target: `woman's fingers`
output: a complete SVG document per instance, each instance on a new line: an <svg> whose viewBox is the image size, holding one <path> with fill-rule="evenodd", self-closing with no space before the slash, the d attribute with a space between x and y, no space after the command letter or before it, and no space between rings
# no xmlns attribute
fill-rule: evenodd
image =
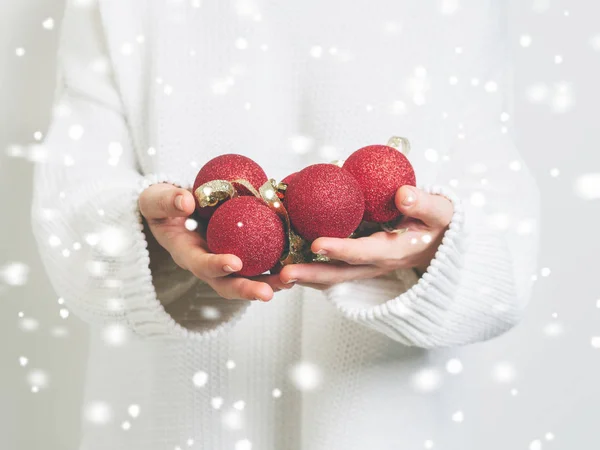
<svg viewBox="0 0 600 450"><path fill-rule="evenodd" d="M195 202L192 194L187 190L165 183L153 185L144 190L139 198L139 207L143 216L150 221L165 219L172 217L186 217L192 214L195 208Z"/></svg>
<svg viewBox="0 0 600 450"><path fill-rule="evenodd" d="M232 254L212 254L207 252L203 249L199 250L190 250L186 257L188 268L195 275L199 278L206 280L208 278L217 278L226 276L236 272L242 269L243 264L239 257Z"/></svg>
<svg viewBox="0 0 600 450"><path fill-rule="evenodd" d="M276 291L285 289L289 289L293 287L295 283L284 283L281 279L279 274L269 274L267 275L261 275L254 277L250 277L251 280L256 281L264 282L270 285L273 290Z"/></svg>
<svg viewBox="0 0 600 450"><path fill-rule="evenodd" d="M208 282L219 295L227 299L239 299L265 301L270 301L275 293L269 284L265 282L255 281L247 278L239 277L227 277L223 278L216 278Z"/></svg>
<svg viewBox="0 0 600 450"><path fill-rule="evenodd" d="M429 194L411 186L403 186L396 191L395 202L397 209L406 216L420 220L430 227L439 228L444 228L449 225L454 211L452 203L446 198L440 195Z"/></svg>
<svg viewBox="0 0 600 450"><path fill-rule="evenodd" d="M242 269L243 264L240 258L232 254L213 254L208 251L204 240L197 233L187 230L181 225L169 225L165 222L164 224L151 226L151 229L156 239L171 255L174 261L181 267L191 272L200 279L207 281L212 278L221 277L234 273Z"/></svg>
<svg viewBox="0 0 600 450"><path fill-rule="evenodd" d="M343 261L349 264L355 265L376 264L383 260L390 259L396 252L400 235L399 233L382 233L380 232L370 236L354 239L328 238L319 238L314 241L311 246L312 251L326 256L332 259Z"/></svg>
<svg viewBox="0 0 600 450"><path fill-rule="evenodd" d="M281 279L285 283L289 283L293 282L330 285L354 279L371 278L382 274L382 269L376 266L368 265L356 265L325 263L311 263L309 264L294 264L286 265L279 274Z"/></svg>

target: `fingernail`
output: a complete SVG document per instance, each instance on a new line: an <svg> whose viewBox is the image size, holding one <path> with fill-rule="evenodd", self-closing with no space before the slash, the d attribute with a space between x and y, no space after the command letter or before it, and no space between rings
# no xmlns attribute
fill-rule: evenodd
<svg viewBox="0 0 600 450"><path fill-rule="evenodd" d="M416 196L414 192L415 191L409 190L409 193L403 197L402 204L404 206L410 206L414 204L416 199Z"/></svg>
<svg viewBox="0 0 600 450"><path fill-rule="evenodd" d="M179 195L175 197L174 203L176 208L181 211L184 211L183 202L183 195Z"/></svg>
<svg viewBox="0 0 600 450"><path fill-rule="evenodd" d="M225 265L222 267L223 271L230 273L235 272L236 270L232 268L232 267L228 265Z"/></svg>
<svg viewBox="0 0 600 450"><path fill-rule="evenodd" d="M259 297L256 297L255 300L258 301L264 302L268 302L268 300L265 300Z"/></svg>
<svg viewBox="0 0 600 450"><path fill-rule="evenodd" d="M294 283L298 281L297 279L291 279L285 282L285 284L287 284Z"/></svg>
<svg viewBox="0 0 600 450"><path fill-rule="evenodd" d="M316 254L323 255L327 254L327 250L323 249L321 249L317 251Z"/></svg>
<svg viewBox="0 0 600 450"><path fill-rule="evenodd" d="M290 289L295 286L295 284L291 282L289 282L284 285L286 286L283 286L283 289Z"/></svg>

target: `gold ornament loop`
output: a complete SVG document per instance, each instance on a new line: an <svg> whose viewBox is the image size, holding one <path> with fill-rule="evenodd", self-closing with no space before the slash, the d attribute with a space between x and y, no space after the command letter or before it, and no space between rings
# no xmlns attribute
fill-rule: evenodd
<svg viewBox="0 0 600 450"><path fill-rule="evenodd" d="M286 237L286 241L284 251L280 259L280 263L284 265L288 264L306 262L304 255L307 243L298 235L292 229L289 216L280 196L288 186L283 183L277 183L274 179L270 179L259 188L259 196L281 219L284 226L284 233Z"/></svg>
<svg viewBox="0 0 600 450"><path fill-rule="evenodd" d="M229 181L223 180L213 180L199 186L193 193L201 207L216 206L219 202L233 197L236 193L235 189Z"/></svg>
<svg viewBox="0 0 600 450"><path fill-rule="evenodd" d="M237 196L238 194L235 188L234 183L244 186L248 190L257 197L260 197L258 192L246 179L238 179L231 181L216 179L218 180L212 180L199 186L194 192L194 195L198 201L198 203L201 207L214 206L223 201Z"/></svg>
<svg viewBox="0 0 600 450"><path fill-rule="evenodd" d="M408 139L403 137L397 136L392 136L388 141L386 145L396 149L406 156L410 153L411 149L410 143Z"/></svg>

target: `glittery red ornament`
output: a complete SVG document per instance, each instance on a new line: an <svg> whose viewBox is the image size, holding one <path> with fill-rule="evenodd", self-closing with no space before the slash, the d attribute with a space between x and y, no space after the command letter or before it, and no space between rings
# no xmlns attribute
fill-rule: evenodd
<svg viewBox="0 0 600 450"><path fill-rule="evenodd" d="M393 220L401 214L395 205L395 193L403 185L416 185L416 180L414 170L408 159L397 149L384 145L371 145L360 149L351 154L344 162L343 168L351 174L361 186L365 201L365 209L364 220L381 223Z"/></svg>
<svg viewBox="0 0 600 450"><path fill-rule="evenodd" d="M316 164L307 167L296 173L288 185L285 197L285 203L292 226L304 239L311 241L319 237L333 237L346 238L357 228L361 221L364 211L364 198L359 184L348 172L333 164Z"/></svg>
<svg viewBox="0 0 600 450"><path fill-rule="evenodd" d="M206 238L208 247L211 252L219 254L234 254L242 260L243 268L236 273L243 276L253 276L258 275L268 270L277 264L284 250L285 242L284 228L281 220L275 212L261 200L252 196L244 196L234 198L222 204L213 214L208 224Z"/></svg>
<svg viewBox="0 0 600 450"><path fill-rule="evenodd" d="M298 172L295 172L288 175L281 180L281 183L289 184L290 182L294 177L297 173Z"/></svg>
<svg viewBox="0 0 600 450"><path fill-rule="evenodd" d="M216 157L207 162L200 170L197 175L194 184L192 192L195 192L198 187L207 182L219 179L221 180L232 181L236 179L245 179L257 190L261 186L268 181L267 176L262 168L255 162L251 159L245 156L237 154L225 154ZM196 205L199 216L203 218L209 218L220 205L213 206L200 207L196 198ZM234 186L239 195L253 195L243 186L234 182Z"/></svg>

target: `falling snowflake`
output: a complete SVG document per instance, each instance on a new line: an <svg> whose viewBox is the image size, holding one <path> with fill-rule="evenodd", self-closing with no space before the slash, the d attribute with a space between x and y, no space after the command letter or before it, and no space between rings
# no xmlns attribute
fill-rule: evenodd
<svg viewBox="0 0 600 450"><path fill-rule="evenodd" d="M464 420L464 414L461 410L457 410L459 411L454 412L452 416L452 420L457 423L462 423Z"/></svg>
<svg viewBox="0 0 600 450"><path fill-rule="evenodd" d="M13 262L0 267L0 280L6 284L12 286L21 286L26 284L28 277L30 269L26 264L18 262Z"/></svg>
<svg viewBox="0 0 600 450"><path fill-rule="evenodd" d="M527 89L526 95L529 101L533 103L541 103L545 101L548 97L550 90L548 86L543 83L538 83L531 86Z"/></svg>
<svg viewBox="0 0 600 450"><path fill-rule="evenodd" d="M223 414L222 419L222 423L225 428L229 430L238 430L243 428L244 423L243 418L240 411L235 410L231 410Z"/></svg>
<svg viewBox="0 0 600 450"><path fill-rule="evenodd" d="M529 446L529 450L541 450L542 448L542 443L539 439L535 439L537 440L532 441Z"/></svg>
<svg viewBox="0 0 600 450"><path fill-rule="evenodd" d="M584 174L578 177L575 183L575 191L578 196L585 200L591 200L600 198L600 173L591 173L587 174Z"/></svg>
<svg viewBox="0 0 600 450"><path fill-rule="evenodd" d="M101 333L102 339L107 345L112 346L120 346L124 344L128 339L128 331L126 327L120 324L115 324L106 325Z"/></svg>
<svg viewBox="0 0 600 450"><path fill-rule="evenodd" d="M448 373L456 375L457 374L461 373L463 369L463 365L461 361L458 359L454 358L449 360L446 364L446 369Z"/></svg>
<svg viewBox="0 0 600 450"><path fill-rule="evenodd" d="M221 408L223 404L223 399L220 397L215 397L211 399L211 405L214 409L218 409L217 410Z"/></svg>
<svg viewBox="0 0 600 450"><path fill-rule="evenodd" d="M568 112L575 103L573 87L570 83L563 82L556 84L553 91L553 95L550 101L550 105L553 112L558 113L564 113Z"/></svg>
<svg viewBox="0 0 600 450"><path fill-rule="evenodd" d="M235 42L235 47L240 50L244 50L248 48L248 42L245 38L241 37L239 38L237 38Z"/></svg>
<svg viewBox="0 0 600 450"><path fill-rule="evenodd" d="M235 446L235 450L250 450L252 449L252 445L250 441L248 439L244 439L236 442Z"/></svg>
<svg viewBox="0 0 600 450"><path fill-rule="evenodd" d="M108 423L112 420L112 410L110 406L105 402L99 401L95 401L87 405L84 412L84 416L86 420L94 424L99 425L104 425Z"/></svg>
<svg viewBox="0 0 600 450"><path fill-rule="evenodd" d="M477 207L481 207L485 206L486 202L486 200L485 195L481 192L473 192L470 197L470 202L473 206Z"/></svg>
<svg viewBox="0 0 600 450"><path fill-rule="evenodd" d="M520 45L525 48L530 47L532 40L531 36L527 35L522 35L520 38Z"/></svg>
<svg viewBox="0 0 600 450"><path fill-rule="evenodd" d="M98 247L101 252L108 256L119 256L131 248L132 242L131 236L125 229L115 226L111 226L103 230L100 234L98 243Z"/></svg>
<svg viewBox="0 0 600 450"><path fill-rule="evenodd" d="M437 369L431 368L426 368L420 370L412 376L412 384L415 390L422 392L431 392L439 388L441 384L442 378L440 373Z"/></svg>
<svg viewBox="0 0 600 450"><path fill-rule="evenodd" d="M140 412L140 406L136 404L131 404L128 408L128 413L132 418L136 418L139 416Z"/></svg>
<svg viewBox="0 0 600 450"><path fill-rule="evenodd" d="M560 335L564 332L563 326L560 322L556 321L552 321L545 325L543 329L544 334L549 337L555 337Z"/></svg>
<svg viewBox="0 0 600 450"><path fill-rule="evenodd" d="M293 152L301 155L306 154L311 151L314 143L314 139L307 136L297 135L289 138L290 145Z"/></svg>
<svg viewBox="0 0 600 450"><path fill-rule="evenodd" d="M68 131L68 135L72 140L77 141L81 139L84 133L84 130L82 126L78 124L75 124L70 126Z"/></svg>
<svg viewBox="0 0 600 450"><path fill-rule="evenodd" d="M317 45L311 47L309 54L314 58L321 58L321 57L323 53L323 49L321 46Z"/></svg>
<svg viewBox="0 0 600 450"><path fill-rule="evenodd" d="M236 401L233 405L233 409L234 408L239 411L242 411L245 407L246 404L245 403L243 400L238 400L240 401Z"/></svg>
<svg viewBox="0 0 600 450"><path fill-rule="evenodd" d="M441 0L440 12L445 15L451 15L455 13L458 9L459 7L459 0Z"/></svg>
<svg viewBox="0 0 600 450"><path fill-rule="evenodd" d="M425 150L424 155L425 159L433 163L437 162L439 159L439 155L436 149L429 148Z"/></svg>
<svg viewBox="0 0 600 450"><path fill-rule="evenodd" d="M54 19L50 17L47 17L42 23L42 27L46 30L50 30L54 29L54 24L55 26Z"/></svg>
<svg viewBox="0 0 600 450"><path fill-rule="evenodd" d="M39 327L39 323L36 319L29 317L21 317L20 321L19 322L19 326L21 330L28 332L36 331Z"/></svg>
<svg viewBox="0 0 600 450"><path fill-rule="evenodd" d="M507 383L511 382L515 379L516 373L514 367L509 363L503 362L495 365L492 373L495 381L501 383Z"/></svg>
<svg viewBox="0 0 600 450"><path fill-rule="evenodd" d="M202 371L198 371L193 375L192 379L193 383L196 387L200 388L205 386L208 380L208 375L206 372Z"/></svg>
<svg viewBox="0 0 600 450"><path fill-rule="evenodd" d="M533 0L532 9L534 12L538 13L542 13L547 11L550 7L550 0Z"/></svg>
<svg viewBox="0 0 600 450"><path fill-rule="evenodd" d="M36 388L36 392L37 391L44 388L48 386L49 382L49 378L48 374L44 371L39 369L35 369L30 371L27 376L27 380L29 384L32 388Z"/></svg>
<svg viewBox="0 0 600 450"><path fill-rule="evenodd" d="M54 327L50 330L50 334L54 337L61 338L65 337L69 335L69 332L67 328L60 326L56 326L58 327Z"/></svg>
<svg viewBox="0 0 600 450"><path fill-rule="evenodd" d="M308 362L300 362L291 367L289 371L289 375L292 382L296 388L302 391L308 391L313 390L319 387L322 381L322 375L320 369L315 364Z"/></svg>
<svg viewBox="0 0 600 450"><path fill-rule="evenodd" d="M221 313L219 309L215 307L211 306L204 306L200 308L200 311L202 318L209 320L217 320L221 317Z"/></svg>

